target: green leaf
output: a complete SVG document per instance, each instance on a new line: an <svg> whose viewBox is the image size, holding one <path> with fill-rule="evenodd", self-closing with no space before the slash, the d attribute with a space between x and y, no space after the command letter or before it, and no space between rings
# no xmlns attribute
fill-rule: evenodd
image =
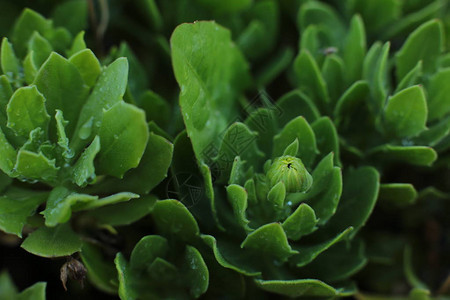
<svg viewBox="0 0 450 300"><path fill-rule="evenodd" d="M195 219L186 207L180 202L176 200L163 200L157 202L154 206L152 214L155 222L159 230L165 234L174 235L184 241L194 241L199 234L199 228Z"/></svg>
<svg viewBox="0 0 450 300"><path fill-rule="evenodd" d="M257 255L259 256L263 255L274 258L281 261L285 261L291 256L297 252L292 249L288 242L287 237L280 223L271 223L262 226L257 229L248 235L242 243L240 248L248 249L259 254Z"/></svg>
<svg viewBox="0 0 450 300"><path fill-rule="evenodd" d="M95 178L95 173L94 160L96 156L100 150L100 140L97 135L92 142L84 151L78 159L71 169L70 175L73 182L82 187L86 185Z"/></svg>
<svg viewBox="0 0 450 300"><path fill-rule="evenodd" d="M297 156L299 147L299 144L298 139L295 139L294 143L293 141L289 146L287 146L283 153L283 156L287 156L285 155L292 156Z"/></svg>
<svg viewBox="0 0 450 300"><path fill-rule="evenodd" d="M339 127L341 123L350 119L349 116L355 112L355 111L361 103L364 103L365 99L369 93L369 84L365 81L357 81L346 90L338 101L335 107L334 112L335 124Z"/></svg>
<svg viewBox="0 0 450 300"><path fill-rule="evenodd" d="M191 246L186 246L185 259L185 266L183 272L187 278L191 296L195 298L199 297L207 291L209 284L209 272L207 266L200 253L197 249Z"/></svg>
<svg viewBox="0 0 450 300"><path fill-rule="evenodd" d="M310 190L305 193L295 193L288 196L287 201L291 201L294 205L305 200L314 210L316 215L319 220L318 223L321 225L325 224L334 214L337 208L342 191L342 178L341 169L333 166L334 154L330 153L320 161L312 173L313 183Z"/></svg>
<svg viewBox="0 0 450 300"><path fill-rule="evenodd" d="M414 144L423 145L427 145L431 147L438 145L441 141L447 137L450 131L450 117L448 117L431 127L426 130L422 131L414 140ZM440 149L435 149L438 151Z"/></svg>
<svg viewBox="0 0 450 300"><path fill-rule="evenodd" d="M0 228L2 231L22 237L22 230L26 222L28 217L34 213L39 205L43 203L47 198L48 193L36 192L20 195L5 195L0 198Z"/></svg>
<svg viewBox="0 0 450 300"><path fill-rule="evenodd" d="M309 52L310 51L302 50L297 57L294 62L294 71L296 75L298 81L298 85L300 89L313 99L317 103L319 107L322 112L326 112L330 101L327 89L327 85L325 81L315 60Z"/></svg>
<svg viewBox="0 0 450 300"><path fill-rule="evenodd" d="M69 224L61 224L56 227L41 227L29 234L22 244L21 247L32 254L48 258L57 257L69 256L81 250L82 243L78 235L71 229Z"/></svg>
<svg viewBox="0 0 450 300"><path fill-rule="evenodd" d="M249 221L246 216L246 211L248 206L247 197L248 199L247 191L242 187L236 184L231 184L226 188L227 192L228 200L231 205L233 209L234 215L239 225L247 231L251 230L248 226Z"/></svg>
<svg viewBox="0 0 450 300"><path fill-rule="evenodd" d="M255 268L250 261L255 257L253 252L249 254L242 251L241 247L233 242L217 240L211 235L202 235L201 238L209 247L213 249L214 256L217 261L220 265L224 267L248 276L260 276L261 272L255 269Z"/></svg>
<svg viewBox="0 0 450 300"><path fill-rule="evenodd" d="M89 202L97 200L99 197L85 194L79 194L69 190L67 188L60 186L62 187L57 187L52 190L47 201L46 209L42 213L45 218L45 225L50 227L54 227L60 223L64 223L69 220L72 212L72 206L79 202Z"/></svg>
<svg viewBox="0 0 450 300"><path fill-rule="evenodd" d="M171 108L168 102L160 96L152 91L148 90L143 93L139 99L139 107L143 109L146 113L147 120L153 121L160 126L165 127L169 124L171 117Z"/></svg>
<svg viewBox="0 0 450 300"><path fill-rule="evenodd" d="M102 291L113 295L117 294L117 286L112 283L117 280L117 273L112 262L110 263L104 260L102 253L100 249L92 245L84 242L80 254L83 263L87 270L87 276L89 280L94 286Z"/></svg>
<svg viewBox="0 0 450 300"><path fill-rule="evenodd" d="M347 83L352 83L360 79L361 79L362 71L361 67L363 64L364 58L366 54L366 37L364 25L363 20L360 15L356 15L352 18L349 31L346 37L343 49L343 58L345 66L345 77Z"/></svg>
<svg viewBox="0 0 450 300"><path fill-rule="evenodd" d="M422 87L416 85L401 91L390 98L389 99L385 108L385 122L387 130L397 137L402 138L412 137L417 135L421 132L426 129L427 113L427 105L424 92Z"/></svg>
<svg viewBox="0 0 450 300"><path fill-rule="evenodd" d="M450 79L450 68L446 68L439 71L433 75L430 79L429 85L427 89L428 95L429 120L432 121L439 120L450 112L450 109L448 103L448 96L450 92L450 88L447 83Z"/></svg>
<svg viewBox="0 0 450 300"><path fill-rule="evenodd" d="M11 80L15 79L19 76L20 64L16 56L15 55L14 50L11 44L9 43L7 38L3 38L1 46L0 59L0 61L3 73Z"/></svg>
<svg viewBox="0 0 450 300"><path fill-rule="evenodd" d="M0 129L0 169L5 173L9 175L10 175L13 169L16 162L16 158L17 154L16 151L6 138L3 132Z"/></svg>
<svg viewBox="0 0 450 300"><path fill-rule="evenodd" d="M63 158L67 161L71 159L74 155L74 154L71 148L70 150L69 144L69 140L66 135L65 128L68 122L64 119L62 111L58 110L56 110L55 118L56 122L57 136L57 143L60 148L61 149Z"/></svg>
<svg viewBox="0 0 450 300"><path fill-rule="evenodd" d="M414 68L418 61L422 60L423 64L424 73L432 73L436 70L439 54L443 52L444 42L443 26L440 20L430 20L422 25L413 32L410 35L396 55L397 79L400 80L413 68Z"/></svg>
<svg viewBox="0 0 450 300"><path fill-rule="evenodd" d="M7 109L8 122L7 126L16 132L17 135L28 137L32 130L39 127L47 133L50 118L45 107L45 99L41 93L37 90L36 86L30 86L28 87L23 87L16 90L12 96L8 104Z"/></svg>
<svg viewBox="0 0 450 300"><path fill-rule="evenodd" d="M334 103L338 100L342 92L344 84L344 61L338 56L334 54L329 54L331 55L326 56L325 60L322 66L321 72L324 80L327 84L327 89L330 97L330 101Z"/></svg>
<svg viewBox="0 0 450 300"><path fill-rule="evenodd" d="M167 253L170 249L168 241L166 238L156 235L149 235L144 237L137 243L132 252L130 258L130 262L129 266L131 270L135 270L139 271L144 270L149 266L158 258L163 258L167 256Z"/></svg>
<svg viewBox="0 0 450 300"><path fill-rule="evenodd" d="M344 174L344 186L340 203L335 215L327 224L327 229L331 232L339 232L351 226L355 229L350 236L354 236L359 229L364 226L372 212L378 197L380 176L376 169L372 167L362 167L355 170L352 170Z"/></svg>
<svg viewBox="0 0 450 300"><path fill-rule="evenodd" d="M326 4L320 2L310 1L302 5L299 11L297 18L297 23L302 31L310 25L313 24L317 26L321 30L323 35L325 35L329 44L339 46L335 44L340 43L345 32L345 28L342 21L332 7Z"/></svg>
<svg viewBox="0 0 450 300"><path fill-rule="evenodd" d="M59 167L55 167L55 159L49 160L41 151L39 154L25 150L21 149L18 153L16 162L14 167L15 173L26 178L33 180L41 180L50 183L54 182L57 178Z"/></svg>
<svg viewBox="0 0 450 300"><path fill-rule="evenodd" d="M319 118L320 114L318 110L312 100L307 96L298 90L294 90L282 96L276 103L277 106L282 113L278 118L278 122L281 127L285 126L288 122L297 117L302 116L310 123L314 122L315 120Z"/></svg>
<svg viewBox="0 0 450 300"><path fill-rule="evenodd" d="M402 146L386 145L382 145L382 146L372 149L370 153L373 156L384 159L407 163L409 164L421 166L428 166L432 165L437 158L437 153L433 148L422 146Z"/></svg>
<svg viewBox="0 0 450 300"><path fill-rule="evenodd" d="M257 286L264 290L269 292L274 293L285 295L291 297L340 297L349 296L356 292L356 288L351 289L347 289L341 288L336 289L319 280L315 279L284 280L266 280L256 279L255 282Z"/></svg>
<svg viewBox="0 0 450 300"><path fill-rule="evenodd" d="M95 209L90 212L89 215L94 217L102 224L107 224L113 226L117 226L128 225L135 222L140 219L147 215L152 211L153 207L157 200L156 197L149 195L138 198L128 201L123 203L115 204Z"/></svg>
<svg viewBox="0 0 450 300"><path fill-rule="evenodd" d="M0 296L2 299L9 300L15 300L16 295L17 293L17 289L13 282L11 277L7 271L3 270L0 274Z"/></svg>
<svg viewBox="0 0 450 300"><path fill-rule="evenodd" d="M301 116L294 119L284 126L282 130L278 135L274 136L274 146L273 153L272 157L277 157L282 155L287 146L288 146L298 138L299 144L299 148L298 155L307 168L311 168L312 164L313 163L318 152L316 144L316 139L313 130L304 117Z"/></svg>
<svg viewBox="0 0 450 300"><path fill-rule="evenodd" d="M395 94L409 87L421 83L419 82L421 78L423 73L422 68L423 70L422 64L423 66L422 61L419 61L413 69L406 74L397 86L395 90Z"/></svg>
<svg viewBox="0 0 450 300"><path fill-rule="evenodd" d="M85 49L79 51L74 54L69 58L69 62L73 64L78 70L86 85L92 87L95 85L97 80L101 73L101 67L100 63L94 53L89 49Z"/></svg>
<svg viewBox="0 0 450 300"><path fill-rule="evenodd" d="M394 0L358 0L350 2L350 7L354 13L358 13L362 15L363 20L365 20L369 34L377 34L382 31L384 27L392 23L400 18L402 9L402 3L398 1Z"/></svg>
<svg viewBox="0 0 450 300"><path fill-rule="evenodd" d="M113 178L103 183L97 183L98 187L98 190L113 192L117 192L125 190L141 194L146 194L160 183L167 175L168 170L171 163L173 151L173 144L168 141L164 138L151 132L149 135L149 139L145 150L138 167L127 172L122 179Z"/></svg>
<svg viewBox="0 0 450 300"><path fill-rule="evenodd" d="M72 45L66 52L67 53L67 57L71 57L77 53L78 52L83 50L87 48L84 39L85 32L84 31L80 31L75 37L73 40Z"/></svg>
<svg viewBox="0 0 450 300"><path fill-rule="evenodd" d="M33 51L32 59L37 69L39 69L41 66L47 59L50 55L53 50L53 49L49 42L36 31L35 31L31 37L29 43L29 51Z"/></svg>
<svg viewBox="0 0 450 300"><path fill-rule="evenodd" d="M313 130L316 137L317 146L321 154L320 157L324 157L331 152L335 153L334 154L334 160L335 164L340 165L339 152L340 154L339 147L339 139L337 131L333 123L329 117L322 117L314 122L311 126Z"/></svg>
<svg viewBox="0 0 450 300"><path fill-rule="evenodd" d="M373 69L368 71L369 75L364 77L364 79L368 80L370 86L372 97L372 106L376 113L380 111L384 106L388 92L387 83L388 62L390 46L390 42L386 42L380 49L372 62L376 65L372 65ZM365 69L364 74L368 73ZM369 54L366 56L369 57Z"/></svg>
<svg viewBox="0 0 450 300"><path fill-rule="evenodd" d="M38 69L35 64L34 61L34 52L30 51L25 58L23 62L23 70L25 82L29 85L33 84L36 75L38 71Z"/></svg>
<svg viewBox="0 0 450 300"><path fill-rule="evenodd" d="M260 164L264 154L259 150L256 143L257 137L256 133L251 131L244 123L236 122L231 125L225 132L217 156L215 159L221 168L221 176L228 179L231 171L232 163L235 157L239 156L242 160L246 161L251 165L256 165ZM215 157L206 157L205 153L205 158L211 160Z"/></svg>
<svg viewBox="0 0 450 300"><path fill-rule="evenodd" d="M115 194L109 196L98 199L98 200L82 202L77 203L74 208L74 211L87 210L98 209L96 208L102 207L108 205L115 204L121 202L128 201L131 199L139 198L140 196L136 194L128 192L123 192Z"/></svg>
<svg viewBox="0 0 450 300"><path fill-rule="evenodd" d="M176 79L181 89L180 100L180 105L188 135L191 139L195 155L199 161L203 161L203 151L214 142L222 131L227 127L228 123L237 116L237 98L243 90L248 86L250 79L248 71L248 65L243 56L231 41L231 35L229 31L213 22L197 22L193 24L183 24L177 27L171 37L172 62Z"/></svg>
<svg viewBox="0 0 450 300"><path fill-rule="evenodd" d="M38 282L24 290L18 295L16 299L19 300L45 300L46 298L46 287L47 283L45 282Z"/></svg>
<svg viewBox="0 0 450 300"><path fill-rule="evenodd" d="M121 100L126 90L128 74L128 61L124 58L119 58L109 65L100 75L92 91L78 115L79 117L75 132L71 141L71 148L75 150L78 153L85 145L89 143L98 132L102 122L103 111L109 109Z"/></svg>
<svg viewBox="0 0 450 300"><path fill-rule="evenodd" d="M118 294L121 299L126 300L132 300L137 299L135 291L131 288L131 284L132 278L129 273L127 266L127 262L122 253L118 252L116 256L114 261L116 266L116 268L118 275L119 283Z"/></svg>
<svg viewBox="0 0 450 300"><path fill-rule="evenodd" d="M412 184L396 183L392 183L388 184L380 184L380 190L378 198L380 203L385 205L387 207L405 207L412 204L416 201L417 197L417 192Z"/></svg>
<svg viewBox="0 0 450 300"><path fill-rule="evenodd" d="M364 244L361 240L357 240L350 243L339 243L330 248L305 267L306 274L314 274L314 276L328 282L337 282L345 280L360 270L366 265L368 260L365 256L364 250Z"/></svg>
<svg viewBox="0 0 450 300"><path fill-rule="evenodd" d="M281 181L277 183L268 191L267 198L268 203L270 203L271 208L278 216L280 212L281 213L282 209L283 209L286 196L286 188L283 182Z"/></svg>
<svg viewBox="0 0 450 300"><path fill-rule="evenodd" d="M295 241L299 240L303 236L307 235L313 232L317 229L316 225L318 221L315 214L314 210L308 205L306 203L302 203L282 224L284 230L288 238Z"/></svg>
<svg viewBox="0 0 450 300"><path fill-rule="evenodd" d="M71 135L81 110L86 100L88 90L83 81L77 69L68 61L57 53L53 52L40 69L36 77L34 82L38 89L45 96L47 110L50 115L55 115L57 108L64 113L64 117L69 121L66 128L67 135ZM50 136L56 136L53 130L55 121L51 121Z"/></svg>
<svg viewBox="0 0 450 300"><path fill-rule="evenodd" d="M29 40L35 31L39 33L44 36L51 28L51 21L46 19L38 13L30 9L26 8L22 13L16 22L13 31L12 36L12 40L17 50L19 57L23 57L25 56Z"/></svg>
<svg viewBox="0 0 450 300"><path fill-rule="evenodd" d="M148 140L149 134L144 112L133 105L121 101L104 113L102 124L99 130L99 134L101 147L96 165L97 173L102 174L106 174L122 178L125 172L132 168L137 167L144 153Z"/></svg>
<svg viewBox="0 0 450 300"><path fill-rule="evenodd" d="M348 228L331 238L322 242L311 245L294 246L294 248L298 253L293 256L289 261L299 267L305 266L311 262L322 253L329 249L332 246L348 238L353 229L352 227L348 227Z"/></svg>

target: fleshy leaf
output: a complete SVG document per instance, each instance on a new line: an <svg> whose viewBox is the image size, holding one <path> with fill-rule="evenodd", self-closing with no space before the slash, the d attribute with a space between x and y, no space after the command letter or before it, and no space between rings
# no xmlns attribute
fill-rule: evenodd
<svg viewBox="0 0 450 300"><path fill-rule="evenodd" d="M66 135L65 128L68 122L64 119L62 111L58 110L56 110L55 118L56 122L57 136L57 143L60 148L61 149L63 158L67 161L71 159L74 155L73 151L70 149L69 144L69 140Z"/></svg>
<svg viewBox="0 0 450 300"><path fill-rule="evenodd" d="M47 132L50 118L45 107L45 99L41 93L37 90L36 86L31 86L29 87L23 87L16 90L12 96L8 104L7 109L8 122L7 126L16 132L16 134L23 136L28 137L32 130L39 127Z"/></svg>
<svg viewBox="0 0 450 300"><path fill-rule="evenodd" d="M282 224L284 230L288 238L294 240L299 240L303 236L307 235L311 233L317 229L316 225L318 221L315 214L314 210L308 205L306 203L302 203Z"/></svg>
<svg viewBox="0 0 450 300"><path fill-rule="evenodd" d="M58 257L69 256L72 254L81 250L82 243L78 235L71 229L69 224L61 224L56 227L41 227L27 236L21 246L21 247L27 251L35 255L51 258L52 257Z"/></svg>
<svg viewBox="0 0 450 300"><path fill-rule="evenodd" d="M359 229L364 225L371 214L378 197L380 174L372 167L362 167L356 170L352 170L345 174L344 181L345 182L340 204L334 216L326 225L329 232L338 232L346 229L347 227L351 226L355 229L351 236L354 236Z"/></svg>
<svg viewBox="0 0 450 300"><path fill-rule="evenodd" d="M153 261L159 257L162 258L166 257L167 253L170 249L168 241L166 238L156 235L150 235L142 238L135 246L131 254L129 267L133 270L144 270L153 263Z"/></svg>
<svg viewBox="0 0 450 300"><path fill-rule="evenodd" d="M78 71L69 61L58 54L53 52L40 69L36 76L34 83L38 89L45 97L47 110L50 115L55 115L57 108L64 113L64 117L69 121L66 128L67 135L71 135L79 115L82 108L86 100L88 90L83 81L82 77ZM50 130L50 136L56 136L53 130L54 126L52 120Z"/></svg>
<svg viewBox="0 0 450 300"><path fill-rule="evenodd" d="M277 157L282 155L287 146L288 146L298 138L299 145L298 158L299 156L307 168L310 168L312 165L318 152L316 144L316 139L313 130L304 118L300 116L294 119L287 124L285 126L279 134L274 137L274 144L273 157Z"/></svg>
<svg viewBox="0 0 450 300"><path fill-rule="evenodd" d="M26 222L28 217L34 213L38 206L46 200L48 193L36 192L22 195L19 194L7 195L0 197L0 228L2 231L22 237L22 229Z"/></svg>
<svg viewBox="0 0 450 300"><path fill-rule="evenodd" d="M429 85L427 89L428 95L428 99L429 117L430 121L438 120L448 114L450 110L448 103L448 96L450 92L450 88L448 84L450 77L450 68L446 68L441 70L433 75L430 79Z"/></svg>
<svg viewBox="0 0 450 300"><path fill-rule="evenodd" d="M398 207L404 207L409 205L415 202L417 197L417 192L413 185L409 184L395 183L391 183L389 184L381 184L380 186L379 199L380 203L384 205L389 207L393 206Z"/></svg>
<svg viewBox="0 0 450 300"><path fill-rule="evenodd" d="M271 223L260 227L248 235L241 245L241 248L247 249L255 252L261 254L274 258L281 261L285 261L291 256L297 252L292 249L288 242L287 237L282 227L279 223Z"/></svg>
<svg viewBox="0 0 450 300"><path fill-rule="evenodd" d="M344 288L340 288L336 289L319 280L313 279L287 280L262 280L258 279L254 281L257 285L257 286L266 291L279 294L285 295L291 297L342 297L349 296L356 292L356 287L346 289Z"/></svg>
<svg viewBox="0 0 450 300"><path fill-rule="evenodd" d="M116 271L113 264L108 262L104 260L102 253L98 248L90 244L84 243L82 247L80 255L83 263L87 270L87 274L88 278L93 285L104 292L111 294L117 294L117 287L112 282L117 279Z"/></svg>
<svg viewBox="0 0 450 300"><path fill-rule="evenodd" d="M183 272L188 280L188 284L192 297L197 298L199 297L207 291L209 284L209 272L207 266L200 253L197 249L191 246L187 246L185 254L185 267Z"/></svg>
<svg viewBox="0 0 450 300"><path fill-rule="evenodd" d="M50 183L54 182L57 178L59 167L55 167L55 160L49 160L41 151L39 154L25 150L19 150L17 157L16 163L14 167L15 173L26 178L33 180L41 180Z"/></svg>
<svg viewBox="0 0 450 300"><path fill-rule="evenodd" d="M437 155L436 151L432 148L423 146L403 146L387 145L383 145L372 150L371 153L373 156L381 158L388 160L392 160L420 166L429 166L437 159Z"/></svg>
<svg viewBox="0 0 450 300"><path fill-rule="evenodd" d="M77 68L83 79L86 85L90 87L94 86L101 72L101 68L100 63L93 52L89 49L85 49L78 52L73 55L69 58L69 62L73 64Z"/></svg>
<svg viewBox="0 0 450 300"><path fill-rule="evenodd" d="M53 49L49 42L36 31L35 31L31 37L29 43L29 51L33 51L33 55L32 58L35 65L38 70L41 66L47 59L51 53Z"/></svg>
<svg viewBox="0 0 450 300"><path fill-rule="evenodd" d="M177 27L171 37L172 62L176 79L181 89L180 100L180 105L188 135L191 139L195 155L201 162L204 158L203 152L214 142L219 135L226 127L231 120L237 116L236 100L243 89L247 87L249 80L248 65L243 56L232 42L230 32L226 29L213 22L197 22L193 24L182 24Z"/></svg>
<svg viewBox="0 0 450 300"><path fill-rule="evenodd" d="M149 195L138 198L122 203L120 203L99 208L92 210L89 214L97 219L100 223L115 226L128 225L142 218L147 215L152 211L153 207L157 200L155 196Z"/></svg>
<svg viewBox="0 0 450 300"><path fill-rule="evenodd" d="M335 124L339 127L343 121L350 119L348 117L352 112L356 110L360 103L364 103L364 100L369 93L369 84L365 81L357 81L346 90L338 101L336 105L334 110Z"/></svg>
<svg viewBox="0 0 450 300"><path fill-rule="evenodd" d="M14 50L11 44L9 43L7 38L3 38L1 46L0 58L1 66L3 73L11 80L15 79L19 74L20 65L18 60L16 56L15 55Z"/></svg>
<svg viewBox="0 0 450 300"><path fill-rule="evenodd" d="M128 75L128 61L124 58L119 58L109 65L100 75L92 91L81 110L77 115L79 115L78 121L75 132L71 141L71 148L78 152L87 144L91 141L93 137L97 134L102 124L103 111L111 108L112 106L120 101L125 93ZM68 122L72 122L70 118ZM80 79L82 79L80 74Z"/></svg>
<svg viewBox="0 0 450 300"><path fill-rule="evenodd" d="M96 156L100 150L100 140L98 136L96 136L90 145L86 148L72 168L70 173L73 182L80 186L84 186L91 180L95 177L95 173L94 160Z"/></svg>
<svg viewBox="0 0 450 300"><path fill-rule="evenodd" d="M431 73L436 69L438 56L443 51L444 39L442 23L438 20L430 20L430 21L422 25L413 32L409 36L396 56L397 75L397 79L400 80L416 65L418 61L422 60L423 64L424 73Z"/></svg>
<svg viewBox="0 0 450 300"><path fill-rule="evenodd" d="M281 112L281 114L278 118L278 122L281 127L285 126L288 122L297 117L302 116L310 123L314 122L321 115L311 99L300 91L298 90L294 90L282 96L276 103L277 106Z"/></svg>
<svg viewBox="0 0 450 300"><path fill-rule="evenodd" d="M424 92L421 86L412 86L396 94L389 99L385 108L385 120L387 129L393 133L396 137L403 138L411 137L417 135L426 128L427 112L427 106Z"/></svg>
<svg viewBox="0 0 450 300"><path fill-rule="evenodd" d="M352 226L348 228L331 238L320 243L317 243L313 245L297 246L292 247L299 253L293 256L290 261L298 267L301 267L306 265L312 261L322 253L335 244L342 241L347 238L353 230Z"/></svg>
<svg viewBox="0 0 450 300"><path fill-rule="evenodd" d="M327 89L327 85L324 79L316 62L312 56L308 51L302 50L294 61L294 71L297 77L298 83L299 88L303 91L319 104L320 111L326 112L330 101Z"/></svg>
<svg viewBox="0 0 450 300"><path fill-rule="evenodd" d="M199 234L199 228L195 219L186 207L180 202L176 200L163 200L157 202L154 206L152 214L155 222L160 231L170 235L174 235L185 241L193 241Z"/></svg>
<svg viewBox="0 0 450 300"><path fill-rule="evenodd" d="M122 178L125 172L138 166L147 144L149 134L145 117L145 113L141 110L134 106L121 101L103 114L103 121L99 133L101 147L96 165L97 172L100 174L106 174Z"/></svg>
<svg viewBox="0 0 450 300"><path fill-rule="evenodd" d="M339 154L340 153L339 148L339 139L337 131L333 123L330 118L326 117L322 117L314 122L311 126L313 130L316 137L317 146L320 152L320 157L324 157L333 151L334 155L334 163L340 165Z"/></svg>
<svg viewBox="0 0 450 300"><path fill-rule="evenodd" d="M345 78L348 83L352 83L360 79L361 79L361 66L363 65L364 57L366 53L366 37L364 25L362 18L358 15L355 15L351 21L349 32L346 38L343 49L343 57L345 64L346 68L345 70L346 78Z"/></svg>
<svg viewBox="0 0 450 300"><path fill-rule="evenodd" d="M11 172L13 169L16 162L16 158L17 154L16 151L6 138L3 132L0 129L0 168L3 172L7 174L11 174Z"/></svg>
<svg viewBox="0 0 450 300"><path fill-rule="evenodd" d="M227 190L228 200L232 206L235 217L240 226L247 230L251 229L248 226L249 221L246 216L246 210L248 205L247 198L247 191L242 187L236 184L231 184L226 188Z"/></svg>
<svg viewBox="0 0 450 300"><path fill-rule="evenodd" d="M45 282L38 282L24 290L18 295L16 299L19 300L32 300L30 299L37 300L45 300L46 298L46 287L47 283Z"/></svg>
<svg viewBox="0 0 450 300"><path fill-rule="evenodd" d="M71 191L64 187L57 187L53 189L48 198L46 208L43 212L45 218L45 222L46 226L53 227L60 223L64 223L68 221L71 215L72 210L72 206L79 202L87 202L94 201L98 199L98 197L84 194L78 194Z"/></svg>

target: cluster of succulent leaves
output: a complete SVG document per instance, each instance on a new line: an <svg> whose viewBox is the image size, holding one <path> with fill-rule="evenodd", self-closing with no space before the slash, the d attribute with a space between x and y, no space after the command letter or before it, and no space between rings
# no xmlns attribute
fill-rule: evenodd
<svg viewBox="0 0 450 300"><path fill-rule="evenodd" d="M89 2L73 0L56 5L52 13L54 23L28 8L22 12L1 45L0 68L0 114L1 174L0 230L21 237L27 233L21 247L33 254L46 257L63 257L78 253L94 287L123 299L262 298L275 294L291 297L342 297L356 294L358 285L380 293L391 293L397 283L407 282L412 289L410 299L427 299L443 280L439 275L423 283L414 272L417 262L427 271L422 235L403 232L416 232L434 216L445 226L449 195L448 183L435 180L448 173L450 110L447 97L450 57L446 51L449 40L445 33L449 21L446 1L349 0L345 1L220 1L200 0L111 2L106 9L100 4L99 17L111 17L110 31L138 48L137 57L125 41L100 59L87 47L84 38ZM18 295L6 272L0 278L0 295L29 299L44 298L45 283L38 283ZM7 28L24 4L0 1L0 15ZM126 236L126 247L113 247L97 235L100 230L114 237ZM394 234L384 224L386 216L398 219ZM179 103L172 106L149 87ZM35 6L48 12L48 2L36 1ZM273 101L265 90L282 96ZM373 211L373 226L364 227ZM357 296L362 299L372 299L364 294ZM366 267L359 278L354 276ZM134 15L122 14L129 9Z"/></svg>

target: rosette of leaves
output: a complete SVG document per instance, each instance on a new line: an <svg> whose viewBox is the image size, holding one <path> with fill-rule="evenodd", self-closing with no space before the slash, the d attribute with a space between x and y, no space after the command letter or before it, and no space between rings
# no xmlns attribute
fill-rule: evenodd
<svg viewBox="0 0 450 300"><path fill-rule="evenodd" d="M22 231L25 225L36 228L23 242L22 247L31 253L46 257L69 256L81 249L81 234L91 229L89 224L76 224L78 235L68 223L72 214L79 211L91 211L92 217L97 208L129 200L125 207L131 210L136 205L141 207L142 202L155 202L152 197L137 198L147 193L166 177L172 154L172 144L158 134L150 132L144 111L122 100L127 87L128 63L125 58L119 58L107 66L102 66L91 50L86 48L82 32L72 40L67 30L53 27L52 22L27 8L15 24L11 41L4 37L1 47L0 99L1 103L0 134L1 153L0 158L1 179L2 187L0 225L2 231L22 237ZM149 209L133 214L123 214L123 205L114 212L121 215L122 223L130 223L149 213ZM45 209L36 213L45 203Z"/></svg>
<svg viewBox="0 0 450 300"><path fill-rule="evenodd" d="M187 131L175 140L173 174L181 174L189 170L202 175L205 198L189 208L208 234L201 237L211 247L219 264L253 279L253 283L263 290L290 296L342 296L352 294L355 288L345 280L365 264L362 244L353 238L370 214L377 198L379 175L373 167L348 169L344 176L344 190L339 160L339 142L336 129L328 117L318 117L310 124L302 112L293 116L294 109L287 106L272 106L256 108L246 105L245 110L249 114L240 122L232 122L239 118L239 98L244 103L242 92L250 83L247 63L240 52L231 41L229 31L210 21L178 26L171 38L173 64L177 80L181 88L180 104ZM190 142L199 168L186 163ZM190 191L180 186L179 190L182 196ZM343 263L338 265L329 263L336 260Z"/></svg>
<svg viewBox="0 0 450 300"><path fill-rule="evenodd" d="M370 230L373 235L369 236L371 253L375 261L379 261L396 267L389 280L383 284L378 278L371 281L384 292L396 282L403 280L402 255L406 241L417 243L423 237L399 236L379 233L391 231L393 226L405 231L419 224L425 224L427 219L436 213L436 206L445 211L445 194L428 187L433 186L446 190L447 182L440 183L434 176L441 177L446 175L449 132L449 100L444 83L448 69L445 37L442 22L436 19L427 21L416 28L407 37L403 44L391 50L391 44L376 42L366 51L366 36L362 19L355 15L348 27L331 8L317 2L303 5L300 11L298 22L302 32L300 44L300 52L294 63L293 80L303 93L301 102L316 103L308 109L331 116L338 130L344 165L371 164L381 171L380 208L384 212L375 216L374 224L380 228ZM407 210L407 206L415 202L419 194L422 202L428 199L435 204L423 204ZM393 221L388 224L384 221L388 215L393 220L403 216L400 226ZM381 243L389 243L392 247L376 247ZM404 208L404 213L394 212L394 208ZM418 194L415 188L429 188ZM337 36L344 36L347 30L346 38L337 40ZM412 226L411 218L415 218L417 224ZM320 14L330 17L313 18ZM435 212L427 215L424 211Z"/></svg>
<svg viewBox="0 0 450 300"><path fill-rule="evenodd" d="M209 272L198 246L202 247L199 228L195 219L186 207L180 201L168 199L156 202L152 210L152 217L159 235L147 235L138 242L132 251L128 262L123 253L118 253L115 260L116 267L119 275L119 297L124 300L139 299L196 299L206 292L209 282Z"/></svg>

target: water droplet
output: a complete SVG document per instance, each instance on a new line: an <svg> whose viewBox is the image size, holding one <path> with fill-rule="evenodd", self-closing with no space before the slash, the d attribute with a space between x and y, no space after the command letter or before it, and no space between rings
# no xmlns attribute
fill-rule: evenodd
<svg viewBox="0 0 450 300"><path fill-rule="evenodd" d="M83 124L80 129L78 134L79 138L83 139L84 140L89 138L91 134L92 130L93 117L91 117L88 121Z"/></svg>

